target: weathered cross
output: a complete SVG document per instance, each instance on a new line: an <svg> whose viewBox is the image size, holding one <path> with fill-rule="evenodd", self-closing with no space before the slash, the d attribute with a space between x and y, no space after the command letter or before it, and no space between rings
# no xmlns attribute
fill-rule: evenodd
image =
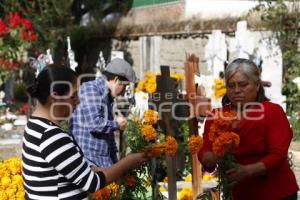
<svg viewBox="0 0 300 200"><path fill-rule="evenodd" d="M207 111L209 111L211 106L210 105L210 99L205 97L201 93L200 86L197 86L195 82L195 76L198 72L199 75L199 58L192 54L193 55L187 55L185 66L186 88L186 99L190 105L190 114L188 123L189 125L189 129L190 135L198 135L198 120L201 119L207 115ZM196 153L192 157L192 178L193 200L202 192L202 187L201 183L202 177L201 166L197 158Z"/></svg>
<svg viewBox="0 0 300 200"><path fill-rule="evenodd" d="M180 106L176 106L176 102L180 102L179 93L177 88L177 84L176 80L172 79L170 76L170 70L169 66L161 66L161 74L156 77L157 89L155 93L152 97L152 102L156 104L156 109L158 112L160 117L159 124L160 127L166 135L174 136L177 140L180 133L180 124L178 120L177 121L175 116L183 114L178 113ZM177 200L176 174L176 165L177 157L172 157L166 156L167 167L168 187L168 200Z"/></svg>

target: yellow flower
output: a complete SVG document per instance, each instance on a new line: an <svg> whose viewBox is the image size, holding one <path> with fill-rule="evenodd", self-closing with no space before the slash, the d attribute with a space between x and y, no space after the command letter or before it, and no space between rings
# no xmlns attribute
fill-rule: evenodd
<svg viewBox="0 0 300 200"><path fill-rule="evenodd" d="M203 142L203 140L201 136L197 136L193 135L189 138L188 145L190 154L194 154L198 152L200 152L198 151L202 148Z"/></svg>
<svg viewBox="0 0 300 200"><path fill-rule="evenodd" d="M0 199L3 200L9 200L9 199L5 191L4 190L0 190Z"/></svg>
<svg viewBox="0 0 300 200"><path fill-rule="evenodd" d="M175 155L177 151L178 146L177 142L175 138L171 136L167 136L165 144L165 154L168 156L175 156Z"/></svg>
<svg viewBox="0 0 300 200"><path fill-rule="evenodd" d="M157 135L156 130L151 126L153 125L144 125L142 128L142 132L144 136L147 141L150 141L155 139Z"/></svg>
<svg viewBox="0 0 300 200"><path fill-rule="evenodd" d="M184 80L185 76L182 74L178 73L174 73L170 75L170 77L176 79L177 82L181 81L179 80Z"/></svg>
<svg viewBox="0 0 300 200"><path fill-rule="evenodd" d="M164 187L160 186L159 188L159 192L166 192L167 191Z"/></svg>
<svg viewBox="0 0 300 200"><path fill-rule="evenodd" d="M9 166L9 168L11 172L11 174L15 175L16 174L20 174L21 172L21 160L18 158L14 157L12 158L11 158L5 161L4 163L8 166Z"/></svg>
<svg viewBox="0 0 300 200"><path fill-rule="evenodd" d="M11 185L11 181L10 177L6 176L5 176L1 178L1 185L5 188L9 187L10 183Z"/></svg>
<svg viewBox="0 0 300 200"><path fill-rule="evenodd" d="M149 71L147 71L145 75L146 76L144 77L149 79L153 77L154 75Z"/></svg>
<svg viewBox="0 0 300 200"><path fill-rule="evenodd" d="M192 182L192 175L190 173L189 175L185 177L185 182Z"/></svg>
<svg viewBox="0 0 300 200"><path fill-rule="evenodd" d="M178 199L181 200L192 200L193 198L193 196L192 189L187 187L182 187L184 188L180 191Z"/></svg>
<svg viewBox="0 0 300 200"><path fill-rule="evenodd" d="M144 113L144 118L145 122L152 125L157 123L158 117L158 113L156 111L149 109Z"/></svg>
<svg viewBox="0 0 300 200"><path fill-rule="evenodd" d="M14 198L17 191L17 188L15 187L8 187L10 188L6 189L6 194L9 196L10 200L13 196Z"/></svg>
<svg viewBox="0 0 300 200"><path fill-rule="evenodd" d="M139 91L144 91L145 90L145 86L146 82L145 80L140 80L138 83L136 90Z"/></svg>
<svg viewBox="0 0 300 200"><path fill-rule="evenodd" d="M218 98L219 98L225 95L226 91L225 83L224 80L220 79L216 79L214 80L215 84L213 87L214 91L214 95Z"/></svg>
<svg viewBox="0 0 300 200"><path fill-rule="evenodd" d="M22 189L22 191L18 191L16 195L16 200L24 200L25 198L25 193Z"/></svg>
<svg viewBox="0 0 300 200"><path fill-rule="evenodd" d="M12 178L12 183L19 186L22 186L23 182L22 176L20 175L14 175Z"/></svg>
<svg viewBox="0 0 300 200"><path fill-rule="evenodd" d="M205 174L204 176L203 174L203 181L206 182L214 178L213 177L213 176Z"/></svg>
<svg viewBox="0 0 300 200"><path fill-rule="evenodd" d="M6 164L5 164L1 162L0 163L0 178L5 176L9 176L10 175L10 171L7 167Z"/></svg>
<svg viewBox="0 0 300 200"><path fill-rule="evenodd" d="M146 92L151 94L155 92L157 87L156 82L156 77L154 77L156 76L152 77L146 82L145 86Z"/></svg>

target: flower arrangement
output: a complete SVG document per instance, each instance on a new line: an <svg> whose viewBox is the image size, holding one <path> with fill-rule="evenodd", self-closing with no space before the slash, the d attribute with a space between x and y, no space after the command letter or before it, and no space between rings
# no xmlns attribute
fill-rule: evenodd
<svg viewBox="0 0 300 200"><path fill-rule="evenodd" d="M212 149L214 153L218 158L218 166L217 171L219 184L218 187L222 194L222 199L227 200L232 200L231 188L229 184L227 176L226 171L237 166L237 165L232 154L235 148L238 147L240 140L239 135L233 132L233 128L232 125L233 121L237 119L237 113L233 112L221 111L217 111L214 116L214 119L211 125L209 133L209 139L212 143Z"/></svg>
<svg viewBox="0 0 300 200"><path fill-rule="evenodd" d="M33 42L37 41L37 36L34 30L34 28L30 20L26 18L21 17L20 13L16 12L12 12L5 16L4 19L0 19L0 50L1 48L0 55L0 70L2 73L6 71L15 69L19 66L23 56L25 55L27 50L31 47Z"/></svg>
<svg viewBox="0 0 300 200"><path fill-rule="evenodd" d="M157 85L156 84L156 75L154 75L149 71L147 71L145 75L144 79L140 80L136 89L136 92L141 91L151 94L156 92ZM174 79L178 82L184 79L184 75L179 73L173 73L169 76ZM159 75L158 73L157 75Z"/></svg>
<svg viewBox="0 0 300 200"><path fill-rule="evenodd" d="M214 95L216 98L220 98L224 96L226 92L226 90L225 83L223 79L215 79L214 81L214 85L212 87L214 91Z"/></svg>
<svg viewBox="0 0 300 200"><path fill-rule="evenodd" d="M178 200L193 200L193 192L191 188L187 187L183 187L181 191L180 191L178 196Z"/></svg>
<svg viewBox="0 0 300 200"><path fill-rule="evenodd" d="M25 192L23 186L23 181L21 171L22 167L21 166L21 161L19 158L13 157L6 160L0 162L0 199L3 200L15 199L18 200L24 200L25 198Z"/></svg>
<svg viewBox="0 0 300 200"><path fill-rule="evenodd" d="M164 134L158 133L154 127L158 120L158 115L156 111L149 109L143 114L143 119L138 119L138 115L132 114L131 119L128 120L128 124L125 133L127 141L127 145L129 152L145 152L148 157L151 158L156 157L163 153L168 156L173 156L177 153L178 146L177 142L175 138L171 136L165 136Z"/></svg>
<svg viewBox="0 0 300 200"><path fill-rule="evenodd" d="M153 110L149 109L144 113L142 118L138 118L139 115L132 114L128 121L127 127L124 134L126 137L127 148L126 149L126 153L144 152L148 159L157 157L164 154L170 156L176 155L178 145L175 139L170 136L166 137L158 133L154 127L158 120L158 114ZM104 188L90 195L93 200L109 200L113 199L117 200L128 199L147 199L147 193L152 183L152 178L150 172L150 164L148 163L139 168L132 171L125 176L119 181L117 187L115 183Z"/></svg>

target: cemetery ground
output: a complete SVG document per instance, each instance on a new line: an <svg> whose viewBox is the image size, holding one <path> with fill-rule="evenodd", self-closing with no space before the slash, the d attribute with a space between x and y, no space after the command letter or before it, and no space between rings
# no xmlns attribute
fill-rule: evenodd
<svg viewBox="0 0 300 200"><path fill-rule="evenodd" d="M1 128L0 129L0 160L2 160L15 156L21 157L22 149L22 139L24 128L24 126L14 126L13 129L8 131ZM300 185L300 141L293 141L290 146L290 147L289 151L293 166L292 167L297 179L298 185ZM297 198L300 199L300 197Z"/></svg>

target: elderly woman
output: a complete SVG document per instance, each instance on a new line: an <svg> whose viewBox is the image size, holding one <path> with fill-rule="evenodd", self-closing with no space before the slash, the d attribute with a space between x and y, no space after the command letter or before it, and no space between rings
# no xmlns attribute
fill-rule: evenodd
<svg viewBox="0 0 300 200"><path fill-rule="evenodd" d="M225 79L227 92L223 100L223 107L216 110L225 111L234 111L238 113L238 119L233 122L233 131L239 135L240 139L240 143L233 153L234 157L239 165L237 168L230 169L226 172L233 187L233 200L277 200L281 199L288 200L296 200L298 188L295 177L290 167L287 156L289 147L292 137L292 132L286 116L282 108L278 105L269 101L266 97L261 82L259 69L252 61L245 59L237 59L228 65L225 71ZM209 130L213 120L208 119L205 124L204 135L204 146L198 154L198 158L206 170L211 171L216 167L217 162L217 158L212 151L212 144L208 137Z"/></svg>

